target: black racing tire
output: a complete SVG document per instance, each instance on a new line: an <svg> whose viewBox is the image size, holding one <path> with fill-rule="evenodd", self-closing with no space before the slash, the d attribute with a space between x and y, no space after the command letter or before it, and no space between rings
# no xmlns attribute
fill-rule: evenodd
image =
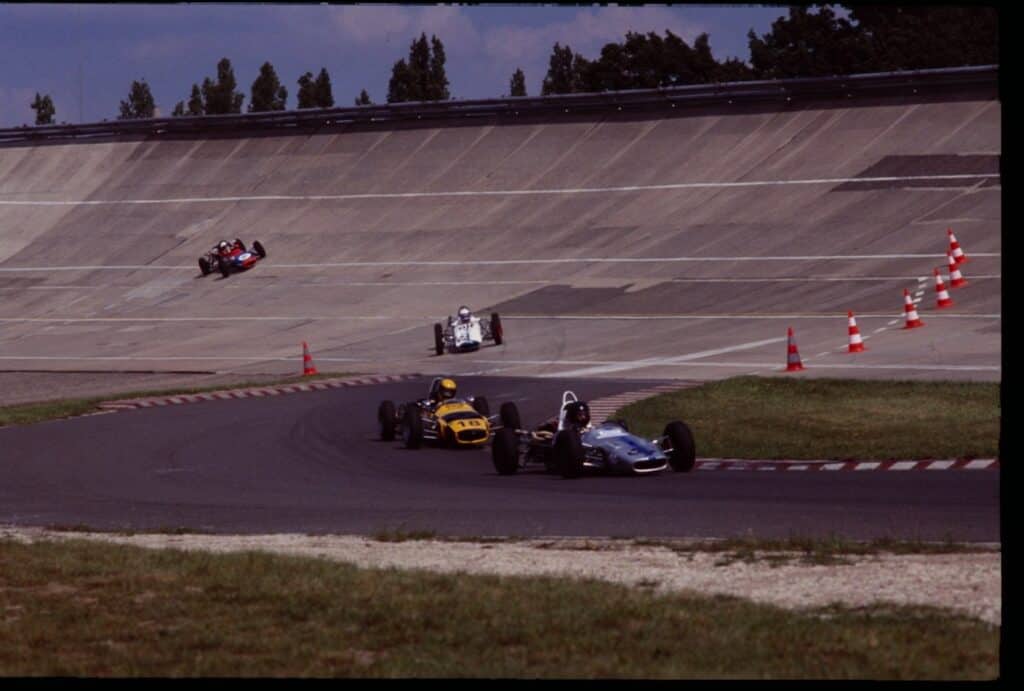
<svg viewBox="0 0 1024 691"><path fill-rule="evenodd" d="M380 436L383 441L392 441L395 439L396 415L396 411L394 403L388 399L380 403L378 410L378 420L380 427Z"/></svg>
<svg viewBox="0 0 1024 691"><path fill-rule="evenodd" d="M255 252L261 259L266 258L267 253L263 245L258 241L253 241L253 249Z"/></svg>
<svg viewBox="0 0 1024 691"><path fill-rule="evenodd" d="M576 430L567 429L557 433L554 442L554 458L556 467L564 478L577 478L583 473L584 452L582 443Z"/></svg>
<svg viewBox="0 0 1024 691"><path fill-rule="evenodd" d="M234 242L238 245L243 252L246 251L246 246L243 241L239 238L236 238ZM259 253L258 250L257 253Z"/></svg>
<svg viewBox="0 0 1024 691"><path fill-rule="evenodd" d="M421 446L423 437L422 422L418 406L414 405L409 405L405 407L405 412L401 427L404 446L409 449L417 449Z"/></svg>
<svg viewBox="0 0 1024 691"><path fill-rule="evenodd" d="M663 436L667 437L672 447L672 451L668 453L670 466L677 472L689 472L694 469L696 457L694 440L691 430L685 423L678 421L672 421L666 425Z"/></svg>
<svg viewBox="0 0 1024 691"><path fill-rule="evenodd" d="M490 326L492 335L496 345L502 345L504 340L503 335L503 329L499 313L495 312L491 316Z"/></svg>
<svg viewBox="0 0 1024 691"><path fill-rule="evenodd" d="M434 328L434 335L435 353L439 356L444 354L444 345L443 329L441 323L435 323Z"/></svg>
<svg viewBox="0 0 1024 691"><path fill-rule="evenodd" d="M230 266L228 262L223 258L218 258L218 267L221 274L224 278L229 277L230 273Z"/></svg>
<svg viewBox="0 0 1024 691"><path fill-rule="evenodd" d="M514 430L506 427L496 431L492 444L492 462L499 475L511 475L516 473L519 468L518 436Z"/></svg>
<svg viewBox="0 0 1024 691"><path fill-rule="evenodd" d="M203 276L205 276L212 272L212 268L209 261L207 257L201 257L198 261L199 267Z"/></svg>
<svg viewBox="0 0 1024 691"><path fill-rule="evenodd" d="M503 427L513 429L521 429L522 427L518 408L514 402L507 402L500 405L499 416Z"/></svg>
<svg viewBox="0 0 1024 691"><path fill-rule="evenodd" d="M479 396L473 398L472 406L477 412L486 417L490 415L489 401L483 396Z"/></svg>

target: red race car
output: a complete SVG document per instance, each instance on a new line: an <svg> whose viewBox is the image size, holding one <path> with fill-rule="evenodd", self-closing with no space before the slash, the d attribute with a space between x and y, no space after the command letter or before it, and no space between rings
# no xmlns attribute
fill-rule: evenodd
<svg viewBox="0 0 1024 691"><path fill-rule="evenodd" d="M254 241L251 250L247 249L241 239L236 238L233 243L222 241L217 244L206 254L198 259L198 263L201 271L204 276L212 272L216 267L225 278L235 271L244 271L266 257L266 251L260 241Z"/></svg>

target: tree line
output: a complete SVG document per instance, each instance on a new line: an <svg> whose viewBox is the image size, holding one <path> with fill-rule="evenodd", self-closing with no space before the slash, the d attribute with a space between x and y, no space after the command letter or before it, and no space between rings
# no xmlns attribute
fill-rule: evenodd
<svg viewBox="0 0 1024 691"><path fill-rule="evenodd" d="M701 33L691 44L667 29L662 37L656 33L627 32L623 41L606 43L595 58L589 59L555 42L541 87L541 95L667 87L704 83L819 76L998 63L998 12L993 6L841 5L792 6L760 36L751 29L748 33L749 60L717 60L712 54L708 33ZM423 33L410 43L408 56L393 63L386 99L388 103L450 100L444 45L439 38ZM217 65L216 76L193 84L189 98L178 101L171 112L174 117L240 113L245 96L239 90L230 60L224 57ZM247 112L283 111L287 108L288 93L270 62L264 62L251 86ZM334 107L330 77L325 67L315 77L309 71L297 78L297 109ZM120 102L119 119L152 118L157 107L145 79L132 82L127 99ZM56 112L50 95L36 94L32 103L37 125L52 124ZM508 96L527 97L525 74L518 66L509 79ZM365 88L354 100L356 106L373 105Z"/></svg>

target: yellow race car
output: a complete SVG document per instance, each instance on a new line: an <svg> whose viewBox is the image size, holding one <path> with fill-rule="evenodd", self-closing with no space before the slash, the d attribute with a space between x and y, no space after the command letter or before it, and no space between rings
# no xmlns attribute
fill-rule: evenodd
<svg viewBox="0 0 1024 691"><path fill-rule="evenodd" d="M516 428L520 427L518 411L514 403L508 402L502 405L498 416L491 416L487 398L480 396L463 399L455 397L457 388L453 378L439 377L433 380L427 398L396 405L392 400L381 401L378 410L381 440L390 441L399 436L407 448L419 448L424 441L434 442L450 448L467 447L484 447L491 438L495 430L505 426Z"/></svg>

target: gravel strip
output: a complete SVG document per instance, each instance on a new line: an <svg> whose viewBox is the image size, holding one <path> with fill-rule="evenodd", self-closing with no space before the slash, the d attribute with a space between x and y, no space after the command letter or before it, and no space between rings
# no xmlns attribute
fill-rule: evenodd
<svg viewBox="0 0 1024 691"><path fill-rule="evenodd" d="M226 535L120 534L50 531L39 528L0 527L0 538L29 542L51 539L92 539L142 547L227 552L258 550L288 555L325 558L373 568L421 569L449 573L461 572L516 576L544 575L593 578L665 592L691 591L707 595L735 596L790 609L821 607L836 603L856 607L883 604L939 606L997 625L1001 625L1001 555L997 548L983 548L971 553L842 555L847 564L805 565L796 558L781 565L765 558L751 562L729 561L724 553L676 551L667 546L637 545L620 540L552 538L504 542L456 542L440 540L413 540L386 542L359 536L315 536L296 534L254 535Z"/></svg>

